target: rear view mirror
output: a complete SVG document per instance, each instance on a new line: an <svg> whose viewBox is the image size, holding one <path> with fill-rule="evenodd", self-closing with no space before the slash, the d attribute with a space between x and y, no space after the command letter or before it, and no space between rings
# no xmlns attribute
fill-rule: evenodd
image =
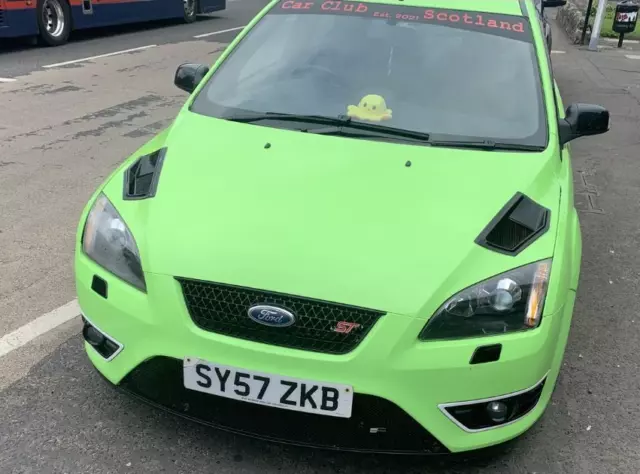
<svg viewBox="0 0 640 474"><path fill-rule="evenodd" d="M543 0L542 4L544 8L562 7L562 6L566 5L567 1L568 0Z"/></svg>
<svg viewBox="0 0 640 474"><path fill-rule="evenodd" d="M609 113L607 109L597 105L577 103L579 104L571 104L566 110L565 118L559 121L559 132L561 145L580 137L602 134L609 130Z"/></svg>
<svg viewBox="0 0 640 474"><path fill-rule="evenodd" d="M202 64L184 63L177 68L173 83L179 88L189 93L192 93L208 72L210 67Z"/></svg>

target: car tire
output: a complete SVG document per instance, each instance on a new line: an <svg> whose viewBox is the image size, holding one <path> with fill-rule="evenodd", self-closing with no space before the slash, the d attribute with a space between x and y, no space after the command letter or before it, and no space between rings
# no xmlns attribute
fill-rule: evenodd
<svg viewBox="0 0 640 474"><path fill-rule="evenodd" d="M45 45L52 46L58 46L67 43L71 30L71 22L72 20L70 7L66 0L38 0L36 12L40 38Z"/></svg>
<svg viewBox="0 0 640 474"><path fill-rule="evenodd" d="M198 4L197 0L183 0L184 12L184 23L192 23L196 21L198 9Z"/></svg>

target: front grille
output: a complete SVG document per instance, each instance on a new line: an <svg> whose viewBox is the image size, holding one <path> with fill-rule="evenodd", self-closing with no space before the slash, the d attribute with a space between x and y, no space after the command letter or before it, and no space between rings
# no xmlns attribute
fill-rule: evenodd
<svg viewBox="0 0 640 474"><path fill-rule="evenodd" d="M176 278L181 284L187 308L192 319L197 326L204 330L233 337L280 346L310 351L335 354L346 354L357 346L384 313L377 311L294 296L190 279ZM248 317L248 308L261 304L273 305L286 309L295 315L296 320L293 325L286 327L270 327L255 322ZM343 321L359 325L347 333L335 331L337 323Z"/></svg>
<svg viewBox="0 0 640 474"><path fill-rule="evenodd" d="M155 357L144 362L130 373L119 385L122 389L148 402L182 416L227 431L283 443L340 450L391 453L448 454L448 449L398 406L382 398L363 394L354 394L352 418L341 418L298 412L238 401L185 389L183 383L183 364L181 360L165 357Z"/></svg>
<svg viewBox="0 0 640 474"><path fill-rule="evenodd" d="M4 9L3 11L2 6L0 3L0 25L1 27L4 23Z"/></svg>

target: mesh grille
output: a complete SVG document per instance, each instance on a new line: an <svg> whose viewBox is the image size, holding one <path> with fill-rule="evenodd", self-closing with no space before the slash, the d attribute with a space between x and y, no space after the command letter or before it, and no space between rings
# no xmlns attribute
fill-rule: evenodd
<svg viewBox="0 0 640 474"><path fill-rule="evenodd" d="M388 400L375 396L355 393L351 418L339 418L286 410L234 400L185 389L183 385L183 365L181 360L164 357L155 357L144 362L130 373L121 383L120 388L155 405L187 418L228 431L283 443L342 450L372 452L430 454L444 454L450 451L401 408Z"/></svg>
<svg viewBox="0 0 640 474"><path fill-rule="evenodd" d="M523 242L530 238L534 233L534 231L518 223L505 218L496 224L492 231L487 236L487 241L493 245L509 251L513 251Z"/></svg>
<svg viewBox="0 0 640 474"><path fill-rule="evenodd" d="M195 324L202 329L224 335L274 345L310 351L337 354L343 354L352 350L361 342L383 313L376 311L288 295L182 278L177 278L182 287L186 305L190 315ZM248 317L248 308L260 304L274 305L292 312L296 318L295 323L288 327L271 327L256 323ZM339 333L335 331L337 323L342 321L358 324L348 333Z"/></svg>

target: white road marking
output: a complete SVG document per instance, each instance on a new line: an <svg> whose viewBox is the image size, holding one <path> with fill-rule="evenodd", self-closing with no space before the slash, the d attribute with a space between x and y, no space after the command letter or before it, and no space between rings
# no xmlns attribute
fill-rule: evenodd
<svg viewBox="0 0 640 474"><path fill-rule="evenodd" d="M234 31L240 30L246 27L248 25L244 25L242 26L228 29L197 35L193 37L196 38L202 38L221 34L229 32Z"/></svg>
<svg viewBox="0 0 640 474"><path fill-rule="evenodd" d="M4 356L16 349L25 345L31 341L80 315L80 309L76 299L54 310L35 319L12 332L5 335L0 338L0 357Z"/></svg>
<svg viewBox="0 0 640 474"><path fill-rule="evenodd" d="M47 65L41 66L44 68L51 68L63 66L92 60L102 58L139 51L148 49L158 46L154 44L140 47L103 54L69 61Z"/></svg>
<svg viewBox="0 0 640 474"><path fill-rule="evenodd" d="M16 79L10 78L1 78L0 76L0 83L9 83L16 82Z"/></svg>
<svg viewBox="0 0 640 474"><path fill-rule="evenodd" d="M564 54L565 52L566 51L557 50L553 50L552 49L551 54Z"/></svg>
<svg viewBox="0 0 640 474"><path fill-rule="evenodd" d="M632 59L640 59L640 55L625 55L627 58Z"/></svg>

